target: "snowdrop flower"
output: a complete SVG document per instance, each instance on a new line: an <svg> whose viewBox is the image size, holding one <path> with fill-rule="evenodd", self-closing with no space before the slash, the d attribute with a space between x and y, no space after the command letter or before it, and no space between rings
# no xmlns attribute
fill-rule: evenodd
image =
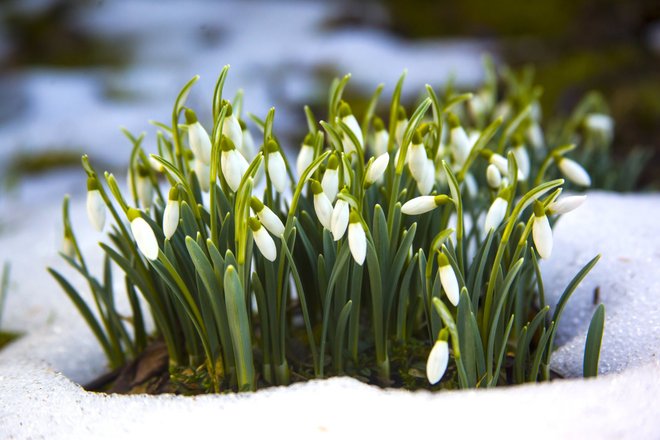
<svg viewBox="0 0 660 440"><path fill-rule="evenodd" d="M275 189L278 193L282 193L286 190L287 178L287 172L285 162L280 149L276 142L272 139L267 142L265 148L267 155L267 166L268 176Z"/></svg>
<svg viewBox="0 0 660 440"><path fill-rule="evenodd" d="M397 120L395 128L395 138L399 146L402 146L403 141L403 137L408 124L408 119L405 110L403 106L399 106L397 113Z"/></svg>
<svg viewBox="0 0 660 440"><path fill-rule="evenodd" d="M535 200L533 211L534 209L534 218L532 228L533 240L540 258L546 259L550 257L552 250L553 243L552 236L552 232L543 204Z"/></svg>
<svg viewBox="0 0 660 440"><path fill-rule="evenodd" d="M68 257L72 259L75 258L76 254L75 245L71 233L67 230L64 235L61 248L61 252Z"/></svg>
<svg viewBox="0 0 660 440"><path fill-rule="evenodd" d="M163 166L159 161L155 159L154 155L150 155L148 159L149 164L154 171L158 172L162 172L164 171L164 167Z"/></svg>
<svg viewBox="0 0 660 440"><path fill-rule="evenodd" d="M277 254L277 250L273 239L259 221L255 218L251 217L248 221L249 226L252 231L253 239L259 250L264 257L271 262L275 261Z"/></svg>
<svg viewBox="0 0 660 440"><path fill-rule="evenodd" d="M423 195L407 201L402 207L400 211L404 214L409 215L419 215L430 211L452 200L451 198L446 195Z"/></svg>
<svg viewBox="0 0 660 440"><path fill-rule="evenodd" d="M513 147L512 151L516 160L518 167L522 180L526 179L529 175L530 171L530 159L527 151L525 147L522 143L519 143Z"/></svg>
<svg viewBox="0 0 660 440"><path fill-rule="evenodd" d="M548 207L548 213L555 215L561 215L569 212L575 209L581 205L586 199L587 195L578 195L576 196L567 196L557 200L551 203Z"/></svg>
<svg viewBox="0 0 660 440"><path fill-rule="evenodd" d="M345 232L348 225L349 219L349 203L342 199L338 199L335 204L332 214L330 223L334 241L341 239Z"/></svg>
<svg viewBox="0 0 660 440"><path fill-rule="evenodd" d="M185 109L185 116L188 126L188 135L189 145L197 159L203 161L206 165L210 165L211 157L211 150L212 148L210 139L208 134L198 120L195 113L189 109Z"/></svg>
<svg viewBox="0 0 660 440"><path fill-rule="evenodd" d="M496 230L504 219L508 207L508 203L503 193L494 200L487 213L485 221L485 231L488 232L492 229L492 230Z"/></svg>
<svg viewBox="0 0 660 440"><path fill-rule="evenodd" d="M427 159L425 162L424 172L421 180L416 181L418 190L422 195L426 195L430 193L435 183L435 177L436 171L434 161L431 159Z"/></svg>
<svg viewBox="0 0 660 440"><path fill-rule="evenodd" d="M146 167L140 164L137 168L137 174L136 189L138 198L142 206L147 209L151 207L153 199L154 189L149 177L149 172Z"/></svg>
<svg viewBox="0 0 660 440"><path fill-rule="evenodd" d="M97 231L102 231L105 223L106 215L106 207L100 192L99 181L94 177L89 177L87 183L87 201L86 205L88 217L91 223Z"/></svg>
<svg viewBox="0 0 660 440"><path fill-rule="evenodd" d="M179 191L176 185L169 190L168 199L163 214L163 232L166 238L169 239L174 235L179 224L180 212Z"/></svg>
<svg viewBox="0 0 660 440"><path fill-rule="evenodd" d="M285 229L284 225L280 219L269 207L265 205L256 197L252 196L250 203L250 206L257 216L262 225L272 234L278 237L284 233Z"/></svg>
<svg viewBox="0 0 660 440"><path fill-rule="evenodd" d="M389 134L385 127L383 122L381 118L375 117L373 121L374 130L373 151L374 156L379 156L387 152L388 143L389 141Z"/></svg>
<svg viewBox="0 0 660 440"><path fill-rule="evenodd" d="M362 131L357 120L351 111L350 107L346 102L341 102L339 109L339 116L341 120L350 130L355 137L359 144L358 146L354 145L350 138L345 133L345 142L344 146L346 153L357 150L357 147L361 149L364 144L363 139Z"/></svg>
<svg viewBox="0 0 660 440"><path fill-rule="evenodd" d="M473 174L472 174L468 172L465 176L464 181L465 186L469 195L473 197L478 193L478 185L475 178L474 178Z"/></svg>
<svg viewBox="0 0 660 440"><path fill-rule="evenodd" d="M471 145L468 137L465 131L460 124L460 121L456 115L450 112L447 119L450 129L450 144L452 148L452 153L455 160L458 164L463 165L468 157L471 149Z"/></svg>
<svg viewBox="0 0 660 440"><path fill-rule="evenodd" d="M368 167L366 173L365 177L365 181L368 186L376 182L381 180L384 173L389 163L389 154L385 152L372 161Z"/></svg>
<svg viewBox="0 0 660 440"><path fill-rule="evenodd" d="M580 164L573 160L565 157L561 157L558 159L556 159L558 167L563 175L569 180L574 183L578 185L587 187L591 185L591 180L589 175L586 171Z"/></svg>
<svg viewBox="0 0 660 440"><path fill-rule="evenodd" d="M243 149L243 132L239 121L237 117L233 114L233 110L231 104L227 101L224 102L227 107L227 109L223 123L222 130L222 135L230 139L237 150L242 151Z"/></svg>
<svg viewBox="0 0 660 440"><path fill-rule="evenodd" d="M142 218L140 212L136 209L130 208L127 213L130 224L132 234L141 253L148 259L152 261L158 259L159 250L158 243L154 233L150 225Z"/></svg>
<svg viewBox="0 0 660 440"><path fill-rule="evenodd" d="M314 145L313 147L314 137L312 133L308 133L303 142L297 158L296 165L296 169L299 177L301 177L306 169L310 166L313 161L314 157Z"/></svg>
<svg viewBox="0 0 660 440"><path fill-rule="evenodd" d="M423 179L427 163L427 157L426 150L423 143L422 137L418 131L416 131L413 136L412 143L409 149L408 166L411 174L416 181L419 181Z"/></svg>
<svg viewBox="0 0 660 440"><path fill-rule="evenodd" d="M322 187L325 194L330 201L334 201L338 191L339 183L338 169L339 165L339 161L335 154L333 154L328 158L328 163L321 182Z"/></svg>
<svg viewBox="0 0 660 440"><path fill-rule="evenodd" d="M222 150L221 157L221 168L224 177L232 191L236 192L243 176L247 170L248 164L244 157L236 148L232 140L227 137L223 137L221 145Z"/></svg>
<svg viewBox="0 0 660 440"><path fill-rule="evenodd" d="M325 229L331 230L331 221L333 210L332 204L324 192L322 186L318 181L311 179L311 187L313 196L315 212L320 222Z"/></svg>
<svg viewBox="0 0 660 440"><path fill-rule="evenodd" d="M443 338L436 341L432 349L427 360L426 371L427 378L430 384L434 385L440 381L444 374L447 368L449 359L449 349L447 340Z"/></svg>
<svg viewBox="0 0 660 440"><path fill-rule="evenodd" d="M359 266L363 265L366 255L366 247L367 247L365 231L360 219L359 214L353 209L349 215L348 238L349 248L354 259Z"/></svg>
<svg viewBox="0 0 660 440"><path fill-rule="evenodd" d="M242 120L238 120L242 131L242 147L241 151L248 161L251 161L256 156L257 152L255 143L253 138L246 124Z"/></svg>
<svg viewBox="0 0 660 440"><path fill-rule="evenodd" d="M590 132L603 137L606 141L610 141L612 139L614 128L614 121L609 115L601 113L593 113L586 116L584 120L584 125Z"/></svg>
<svg viewBox="0 0 660 440"><path fill-rule="evenodd" d="M439 273L441 284L450 302L455 306L457 306L459 301L459 288L457 279L453 269L446 255L442 253L438 253L438 259Z"/></svg>
<svg viewBox="0 0 660 440"><path fill-rule="evenodd" d="M194 159L194 163L193 165L196 176L201 189L204 192L208 192L210 189L210 166L206 165L202 160Z"/></svg>
<svg viewBox="0 0 660 440"><path fill-rule="evenodd" d="M511 116L511 110L512 112L511 104L507 101L502 101L495 106L493 117L495 119L500 118L504 121Z"/></svg>
<svg viewBox="0 0 660 440"><path fill-rule="evenodd" d="M531 146L536 150L542 150L545 146L544 135L541 126L536 122L532 122L529 126L526 133L527 138Z"/></svg>
<svg viewBox="0 0 660 440"><path fill-rule="evenodd" d="M493 189L498 189L502 182L502 178L499 170L496 165L490 163L486 170L486 176L488 185Z"/></svg>
<svg viewBox="0 0 660 440"><path fill-rule="evenodd" d="M500 172L502 176L508 176L508 160L501 155L497 153L493 153L489 150L482 150L482 154L486 155L488 157L489 163L495 165ZM523 180L524 178L522 171L518 168L518 180Z"/></svg>

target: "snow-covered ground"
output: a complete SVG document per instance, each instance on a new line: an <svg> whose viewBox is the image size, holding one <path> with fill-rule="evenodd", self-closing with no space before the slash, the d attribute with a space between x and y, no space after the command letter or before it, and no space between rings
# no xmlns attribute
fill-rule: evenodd
<svg viewBox="0 0 660 440"><path fill-rule="evenodd" d="M379 436L459 436L470 439L479 435L515 438L660 438L660 407L656 404L660 387L660 314L658 308L660 297L658 229L656 219L660 217L660 195L620 195L591 192L584 206L560 219L555 229L555 251L543 267L548 302L555 303L567 283L583 264L599 252L603 257L569 302L561 326L560 347L554 357L554 367L568 376L581 376L585 332L593 308L593 288L598 287L607 311L601 362L601 377L589 380L573 379L494 390L436 393L378 389L344 377L245 394L195 397L159 396L110 396L86 392L77 385L95 377L106 368L102 352L73 307L43 269L45 265L65 266L55 255L54 244L59 233L52 219L60 214L57 202L15 213L9 223L10 233L0 236L0 260L13 260L13 278L5 322L8 328L31 330L29 334L0 352L0 438L169 438L207 434L230 435L286 434L290 438ZM91 231L85 217L83 197L73 199L72 216L85 248L92 251L101 236Z"/></svg>

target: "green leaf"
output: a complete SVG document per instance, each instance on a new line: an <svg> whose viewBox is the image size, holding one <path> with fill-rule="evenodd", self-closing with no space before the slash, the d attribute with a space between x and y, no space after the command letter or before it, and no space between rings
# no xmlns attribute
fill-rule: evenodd
<svg viewBox="0 0 660 440"><path fill-rule="evenodd" d="M603 304L599 304L594 313L591 320L587 335L585 346L583 370L583 377L596 377L598 374L598 369L602 338L604 329L605 313L605 308Z"/></svg>

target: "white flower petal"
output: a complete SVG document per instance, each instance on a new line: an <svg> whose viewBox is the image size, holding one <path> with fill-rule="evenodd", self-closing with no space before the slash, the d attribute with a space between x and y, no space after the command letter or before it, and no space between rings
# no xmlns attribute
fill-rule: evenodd
<svg viewBox="0 0 660 440"><path fill-rule="evenodd" d="M430 195L424 195L412 199L408 201L402 206L401 211L403 214L410 215L417 215L425 213L430 211L436 208L435 197Z"/></svg>
<svg viewBox="0 0 660 440"><path fill-rule="evenodd" d="M575 196L567 196L557 200L549 205L548 209L552 214L557 215L561 215L569 212L575 209L581 205L586 199L587 195L577 195Z"/></svg>
<svg viewBox="0 0 660 440"><path fill-rule="evenodd" d="M203 161L195 159L194 162L194 170L198 180L198 182L202 191L207 192L210 190L210 166L206 165Z"/></svg>
<svg viewBox="0 0 660 440"><path fill-rule="evenodd" d="M98 189L95 189L87 192L87 203L86 205L88 217L91 223L97 231L102 231L106 220L106 207L102 197Z"/></svg>
<svg viewBox="0 0 660 440"><path fill-rule="evenodd" d="M316 214L320 222L325 229L331 230L331 220L333 212L333 207L328 197L323 192L314 195L314 206Z"/></svg>
<svg viewBox="0 0 660 440"><path fill-rule="evenodd" d="M389 133L385 130L380 130L374 134L373 150L374 156L379 156L387 152L387 148L389 139Z"/></svg>
<svg viewBox="0 0 660 440"><path fill-rule="evenodd" d="M485 223L485 232L488 232L492 229L497 229L503 220L508 206L508 202L504 199L498 196L490 207L487 213Z"/></svg>
<svg viewBox="0 0 660 440"><path fill-rule="evenodd" d="M424 195L428 195L431 191L435 183L435 176L436 172L434 163L432 159L427 159L423 174L422 179L417 181L417 187L420 194Z"/></svg>
<svg viewBox="0 0 660 440"><path fill-rule="evenodd" d="M339 182L338 173L338 169L326 169L321 182L322 187L325 194L330 201L333 201L337 195Z"/></svg>
<svg viewBox="0 0 660 440"><path fill-rule="evenodd" d="M70 258L74 259L76 254L75 252L75 248L74 243L71 237L65 236L63 239L61 250L62 253Z"/></svg>
<svg viewBox="0 0 660 440"><path fill-rule="evenodd" d="M348 225L349 219L349 206L347 202L343 200L339 199L335 204L331 218L331 232L332 232L334 241L341 239L345 232Z"/></svg>
<svg viewBox="0 0 660 440"><path fill-rule="evenodd" d="M360 145L359 144L360 149L364 145L362 131L358 122L354 115L350 114L342 118L342 122L347 125L358 141ZM355 148L355 146L352 147Z"/></svg>
<svg viewBox="0 0 660 440"><path fill-rule="evenodd" d="M264 205L264 207L257 215L258 219L268 231L275 236L280 237L284 233L285 227L280 219L269 207Z"/></svg>
<svg viewBox="0 0 660 440"><path fill-rule="evenodd" d="M545 146L545 142L543 132L541 126L537 122L533 122L529 127L526 134L529 141L532 147L537 150L542 150Z"/></svg>
<svg viewBox="0 0 660 440"><path fill-rule="evenodd" d="M241 150L245 158L250 162L256 155L256 148L254 140L249 130L247 128L242 131L242 148Z"/></svg>
<svg viewBox="0 0 660 440"><path fill-rule="evenodd" d="M287 176L286 166L282 155L279 151L277 152L269 153L268 158L268 174L273 185L278 193L282 193L286 190Z"/></svg>
<svg viewBox="0 0 660 440"><path fill-rule="evenodd" d="M488 165L486 172L487 182L489 186L493 189L497 189L501 186L502 180L501 174L497 166L492 163Z"/></svg>
<svg viewBox="0 0 660 440"><path fill-rule="evenodd" d="M297 172L299 177L301 177L306 169L307 169L312 162L314 158L314 147L304 144L303 144L297 158L296 165Z"/></svg>
<svg viewBox="0 0 660 440"><path fill-rule="evenodd" d="M130 224L132 233L134 238L141 253L150 260L156 260L158 257L159 249L157 240L153 231L149 224L141 217L136 217Z"/></svg>
<svg viewBox="0 0 660 440"><path fill-rule="evenodd" d="M233 143L236 149L242 150L243 134L240 123L234 114L225 118L223 123L222 134L228 137Z"/></svg>
<svg viewBox="0 0 660 440"><path fill-rule="evenodd" d="M464 129L460 126L456 126L450 130L450 134L452 151L455 161L459 164L464 164L468 157L471 149L470 141Z"/></svg>
<svg viewBox="0 0 660 440"><path fill-rule="evenodd" d="M435 343L429 355L426 366L426 370L427 378L430 384L433 385L439 382L443 376L448 365L449 357L449 353L448 342L443 340L437 340Z"/></svg>
<svg viewBox="0 0 660 440"><path fill-rule="evenodd" d="M196 158L208 165L210 164L211 156L211 142L208 134L200 123L198 121L188 125L188 132L189 144Z"/></svg>
<svg viewBox="0 0 660 440"><path fill-rule="evenodd" d="M136 185L139 200L141 205L145 208L149 208L152 204L154 191L153 186L148 176L139 176L138 174Z"/></svg>
<svg viewBox="0 0 660 440"><path fill-rule="evenodd" d="M358 265L363 265L366 255L366 237L365 232L361 223L357 222L355 223L350 223L348 227L348 240L351 253Z"/></svg>
<svg viewBox="0 0 660 440"><path fill-rule="evenodd" d="M253 238L259 250L266 259L270 261L275 261L277 254L277 250L273 239L268 233L264 227L261 227L255 231L253 229Z"/></svg>
<svg viewBox="0 0 660 440"><path fill-rule="evenodd" d="M533 226L532 230L533 240L539 255L541 258L546 259L550 257L553 245L552 231L547 216L543 215L544 216L535 216L533 222Z"/></svg>
<svg viewBox="0 0 660 440"><path fill-rule="evenodd" d="M530 168L530 159L528 153L526 149L523 145L518 145L512 150L516 160L520 174L521 180L525 179L529 176Z"/></svg>
<svg viewBox="0 0 660 440"><path fill-rule="evenodd" d="M422 180L426 171L427 158L426 151L423 144L412 144L410 148L409 147L408 166L411 174L416 181Z"/></svg>
<svg viewBox="0 0 660 440"><path fill-rule="evenodd" d="M239 151L234 149L227 151L223 151L221 157L222 171L224 177L232 191L236 192L240 184L241 180L249 165L246 160Z"/></svg>
<svg viewBox="0 0 660 440"><path fill-rule="evenodd" d="M490 163L496 166L498 170L499 170L502 176L508 176L508 163L507 159L499 154L495 153L491 155L490 159Z"/></svg>
<svg viewBox="0 0 660 440"><path fill-rule="evenodd" d="M573 160L565 157L562 157L559 161L558 166L563 175L569 180L574 183L578 185L586 187L591 185L591 180L589 175L586 171L580 164Z"/></svg>
<svg viewBox="0 0 660 440"><path fill-rule="evenodd" d="M375 182L380 180L388 166L389 162L389 153L384 153L379 156L372 162L367 170L365 179L368 184L371 184Z"/></svg>
<svg viewBox="0 0 660 440"><path fill-rule="evenodd" d="M457 306L459 301L459 288L457 279L453 269L451 265L447 264L448 265L441 266L439 269L440 280L443 288L450 302L455 306Z"/></svg>
<svg viewBox="0 0 660 440"><path fill-rule="evenodd" d="M169 239L174 235L179 224L180 212L179 200L168 200L165 208L163 214L163 231L166 238Z"/></svg>

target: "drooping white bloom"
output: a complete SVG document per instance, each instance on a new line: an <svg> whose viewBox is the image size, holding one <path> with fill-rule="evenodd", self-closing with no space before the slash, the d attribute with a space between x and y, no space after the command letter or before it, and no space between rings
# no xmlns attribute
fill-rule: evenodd
<svg viewBox="0 0 660 440"><path fill-rule="evenodd" d="M495 165L500 172L502 176L508 176L508 160L500 154L496 153L492 153L489 158L489 163ZM524 180L524 175L519 167L517 176L519 180Z"/></svg>
<svg viewBox="0 0 660 440"><path fill-rule="evenodd" d="M272 140L266 144L266 150L268 154L267 159L267 166L268 176L275 189L278 193L282 193L286 190L287 178L287 172L285 162L281 152L276 142Z"/></svg>
<svg viewBox="0 0 660 440"><path fill-rule="evenodd" d="M149 174L143 168L139 168L136 183L136 187L138 198L142 207L146 208L150 208L152 204L154 192L154 189L149 177Z"/></svg>
<svg viewBox="0 0 660 440"><path fill-rule="evenodd" d="M545 142L543 132L541 127L538 122L534 122L530 124L526 133L527 138L531 146L536 150L542 150L545 146Z"/></svg>
<svg viewBox="0 0 660 440"><path fill-rule="evenodd" d="M102 197L98 186L99 184L95 177L90 177L87 184L88 188L86 205L88 217L91 223L97 231L102 231L105 223L106 215L106 207Z"/></svg>
<svg viewBox="0 0 660 440"><path fill-rule="evenodd" d="M362 131L358 122L354 115L352 113L347 103L341 103L339 110L339 116L341 120L350 130L360 145L356 146L352 144L354 143L351 141L349 136L345 136L345 149L347 153L350 151L355 151L356 147L362 149L363 145L364 145Z"/></svg>
<svg viewBox="0 0 660 440"><path fill-rule="evenodd" d="M448 117L448 123L450 127L450 143L454 159L458 164L463 165L468 158L471 148L470 141L457 116L452 113L450 113Z"/></svg>
<svg viewBox="0 0 660 440"><path fill-rule="evenodd" d="M63 239L61 248L61 252L68 257L74 259L76 254L75 245L73 239L69 232L65 232Z"/></svg>
<svg viewBox="0 0 660 440"><path fill-rule="evenodd" d="M262 225L272 234L278 237L284 233L285 227L280 219L269 207L264 204L256 197L252 196L250 203L251 208L256 214Z"/></svg>
<svg viewBox="0 0 660 440"><path fill-rule="evenodd" d="M320 222L325 229L331 230L331 220L333 211L333 207L331 202L325 194L321 185L318 181L312 179L311 182L315 212Z"/></svg>
<svg viewBox="0 0 660 440"><path fill-rule="evenodd" d="M435 183L435 177L436 171L434 161L431 159L427 159L425 164L424 173L421 180L416 181L418 190L422 195L426 195L430 193Z"/></svg>
<svg viewBox="0 0 660 440"><path fill-rule="evenodd" d="M465 186L469 195L473 197L477 195L478 191L478 185L475 178L473 174L468 172L465 176L464 181Z"/></svg>
<svg viewBox="0 0 660 440"><path fill-rule="evenodd" d="M412 199L407 202L402 206L401 211L403 214L410 215L419 215L430 211L441 205L446 203L452 199L445 195L438 195L434 196L430 195L423 195Z"/></svg>
<svg viewBox="0 0 660 440"><path fill-rule="evenodd" d="M366 183L369 185L381 180L384 173L389 163L389 154L385 152L372 161L368 168L366 172L365 179Z"/></svg>
<svg viewBox="0 0 660 440"><path fill-rule="evenodd" d="M557 200L548 206L548 210L551 214L556 215L561 215L569 212L575 209L581 205L586 199L587 195L577 195L575 196L567 196Z"/></svg>
<svg viewBox="0 0 660 440"><path fill-rule="evenodd" d="M303 142L297 158L296 164L296 168L299 178L303 176L304 171L309 167L312 162L314 158L314 154L313 137L311 134L308 134Z"/></svg>
<svg viewBox="0 0 660 440"><path fill-rule="evenodd" d="M441 284L450 302L455 306L457 306L459 301L459 287L457 279L453 269L447 257L441 252L438 256L439 273Z"/></svg>
<svg viewBox="0 0 660 440"><path fill-rule="evenodd" d="M408 119L406 115L405 109L400 105L397 111L397 119L395 129L395 139L400 148L402 146L404 134L406 129L408 125Z"/></svg>
<svg viewBox="0 0 660 440"><path fill-rule="evenodd" d="M258 220L254 218L251 218L247 221L252 231L253 239L259 250L264 257L271 262L275 261L277 254L277 250L274 241L267 231Z"/></svg>
<svg viewBox="0 0 660 440"><path fill-rule="evenodd" d="M208 192L210 189L210 166L206 165L203 161L195 159L193 165L196 176L201 189L204 192Z"/></svg>
<svg viewBox="0 0 660 440"><path fill-rule="evenodd" d="M518 166L519 171L523 180L529 176L530 168L530 159L527 151L523 143L515 146L512 150Z"/></svg>
<svg viewBox="0 0 660 440"><path fill-rule="evenodd" d="M341 199L338 199L335 204L332 214L331 219L331 232L332 232L334 241L341 239L345 232L348 225L349 219L349 203Z"/></svg>
<svg viewBox="0 0 660 440"><path fill-rule="evenodd" d="M507 200L503 198L498 196L492 204L489 209L486 216L484 229L488 233L491 229L496 230L503 220L507 210L508 204Z"/></svg>
<svg viewBox="0 0 660 440"><path fill-rule="evenodd" d="M250 161L257 155L256 146L254 140L247 126L244 122L239 120L239 124L241 125L242 133L242 149L241 151L246 159Z"/></svg>
<svg viewBox="0 0 660 440"><path fill-rule="evenodd" d="M225 105L227 106L227 111L223 122L222 131L222 135L229 138L232 142L237 150L243 151L243 132L239 121L237 117L233 114L233 110L231 104L227 102Z"/></svg>
<svg viewBox="0 0 660 440"><path fill-rule="evenodd" d="M534 205L534 216L532 230L533 240L540 258L546 259L550 257L553 245L552 232L547 216L544 211L542 204L537 201Z"/></svg>
<svg viewBox="0 0 660 440"><path fill-rule="evenodd" d="M447 368L449 359L449 353L448 342L445 340L437 340L432 348L427 361L426 368L426 372L427 378L430 384L433 385L439 382L443 376Z"/></svg>
<svg viewBox="0 0 660 440"><path fill-rule="evenodd" d="M614 122L611 116L601 113L591 113L585 117L584 122L586 128L593 133L601 136L608 141L612 138L614 130Z"/></svg>
<svg viewBox="0 0 660 440"><path fill-rule="evenodd" d="M558 166L562 174L569 180L574 183L578 185L587 187L591 185L591 179L589 175L586 171L580 164L573 160L565 157L561 157L558 161Z"/></svg>
<svg viewBox="0 0 660 440"><path fill-rule="evenodd" d="M211 147L212 149L210 138L207 132L199 122L194 112L187 108L185 112L186 121L188 125L188 135L189 145L195 157L203 162L207 165L210 165L211 157Z"/></svg>
<svg viewBox="0 0 660 440"><path fill-rule="evenodd" d="M132 234L141 253L149 260L155 260L158 258L159 250L158 243L154 233L151 227L140 215L139 211L133 209L129 209L128 214Z"/></svg>
<svg viewBox="0 0 660 440"><path fill-rule="evenodd" d="M321 183L323 190L327 197L330 201L334 201L338 191L339 183L339 179L338 172L339 162L336 155L332 154L329 159L327 167L322 178Z"/></svg>
<svg viewBox="0 0 660 440"><path fill-rule="evenodd" d="M221 168L224 177L232 191L237 191L243 176L247 170L249 165L243 156L235 147L231 140L226 137L224 137L221 144L222 149L221 158Z"/></svg>
<svg viewBox="0 0 660 440"><path fill-rule="evenodd" d="M157 160L155 158L153 155L150 155L148 159L149 164L154 171L159 172L163 172L164 168L162 164Z"/></svg>
<svg viewBox="0 0 660 440"><path fill-rule="evenodd" d="M408 166L411 174L416 181L419 181L423 179L427 164L427 157L426 150L423 143L422 138L419 132L415 132L412 143L408 150Z"/></svg>
<svg viewBox="0 0 660 440"><path fill-rule="evenodd" d="M499 169L492 163L488 165L486 172L487 182L489 186L493 189L498 189L502 183L502 179Z"/></svg>
<svg viewBox="0 0 660 440"><path fill-rule="evenodd" d="M389 139L389 133L385 128L382 119L375 117L373 123L374 128L373 149L373 156L379 156L387 152L387 150Z"/></svg>
<svg viewBox="0 0 660 440"><path fill-rule="evenodd" d="M351 254L358 265L363 265L366 255L366 247L367 249L366 237L364 228L356 211L352 210L350 214L348 230L348 241Z"/></svg>
<svg viewBox="0 0 660 440"><path fill-rule="evenodd" d="M163 232L166 238L169 239L174 235L179 224L180 214L180 203L178 199L179 195L177 186L173 186L170 190L165 208L163 214Z"/></svg>

